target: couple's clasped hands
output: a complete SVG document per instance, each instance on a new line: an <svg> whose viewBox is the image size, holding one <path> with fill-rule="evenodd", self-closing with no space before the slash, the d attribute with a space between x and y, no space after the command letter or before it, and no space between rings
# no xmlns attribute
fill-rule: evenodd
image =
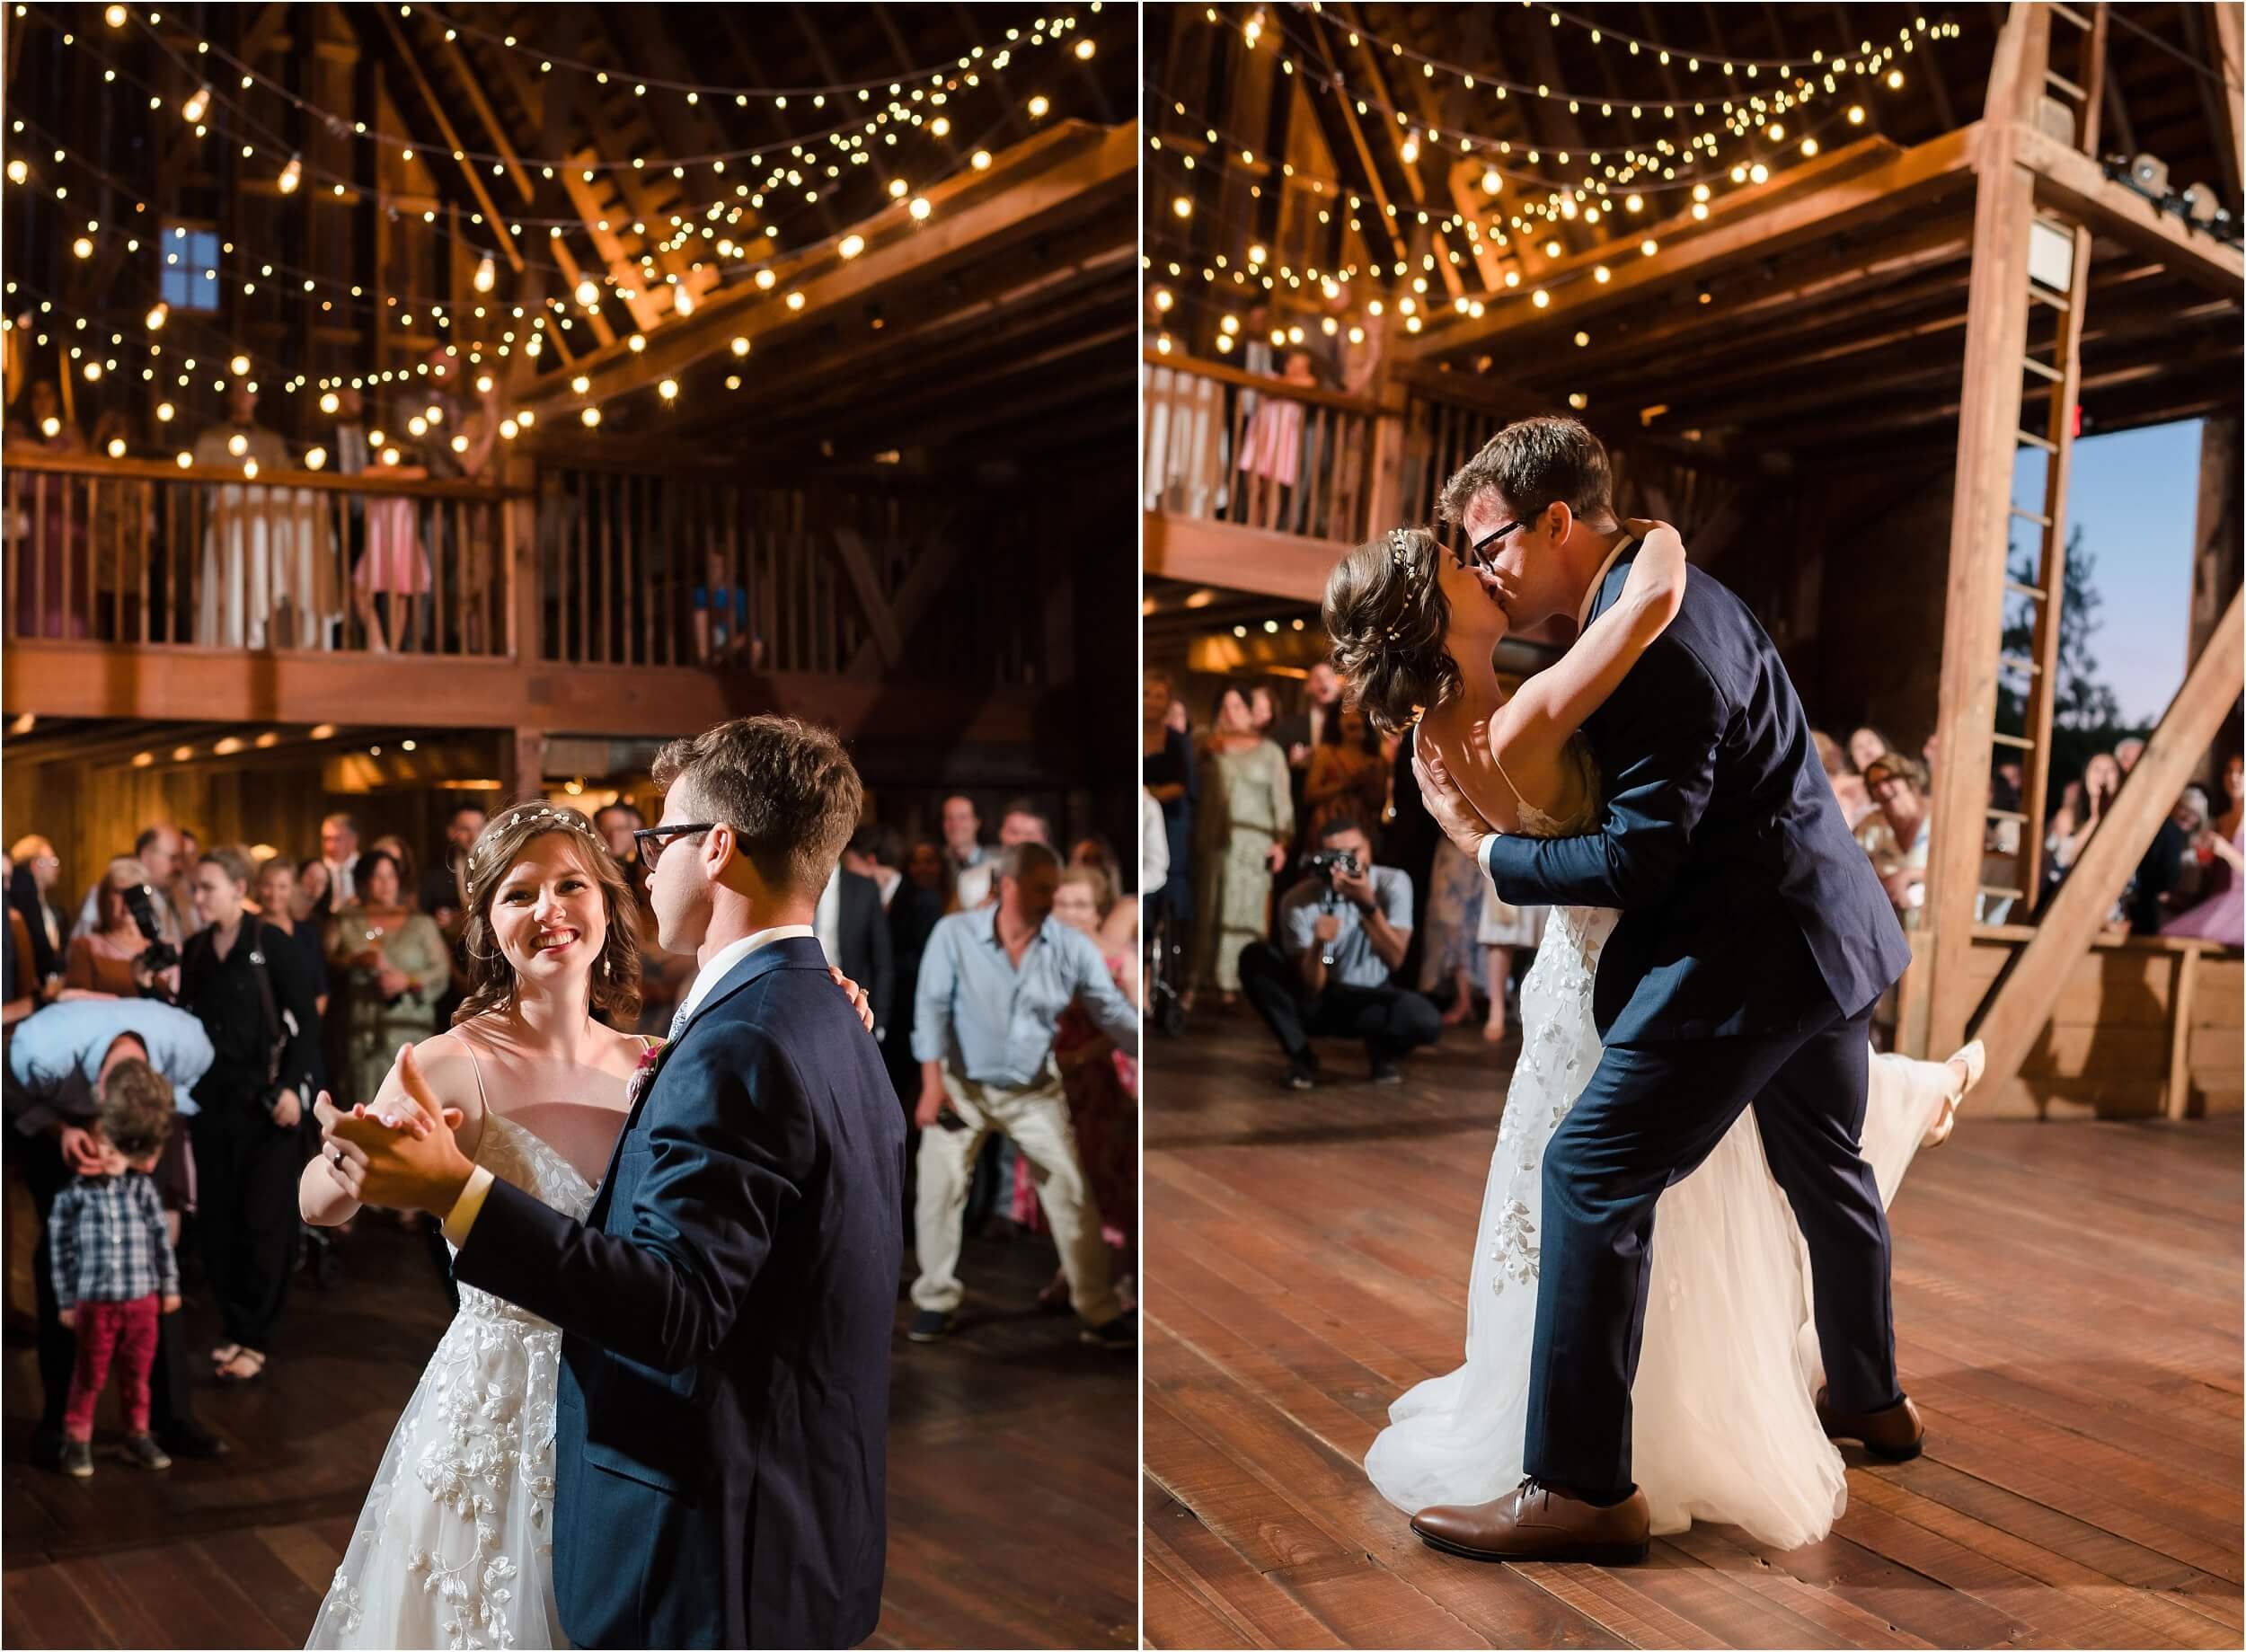
<svg viewBox="0 0 2246 1652"><path fill-rule="evenodd" d="M358 1203L389 1208L424 1211L442 1218L453 1209L474 1170L473 1162L459 1148L455 1133L464 1116L459 1109L445 1105L430 1087L410 1043L401 1049L396 1065L397 1089L386 1091L373 1105L360 1104L344 1113L323 1091L314 1104L323 1135L322 1153L329 1175ZM844 991L867 1030L872 1030L873 1014L865 990L830 965L829 976Z"/></svg>

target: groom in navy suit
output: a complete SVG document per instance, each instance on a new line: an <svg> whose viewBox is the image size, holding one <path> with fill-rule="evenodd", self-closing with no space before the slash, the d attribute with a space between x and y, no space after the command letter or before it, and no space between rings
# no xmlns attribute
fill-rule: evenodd
<svg viewBox="0 0 2246 1652"><path fill-rule="evenodd" d="M470 1163L444 1128L421 1140L347 1117L329 1127L366 1152L365 1201L442 1215L460 1281L517 1303L562 1328L553 1559L562 1629L576 1647L844 1647L868 1638L879 1619L885 1554L885 1467L892 1323L901 1257L905 1128L876 1044L851 998L836 989L812 924L818 898L861 814L861 781L836 737L788 718L741 718L665 748L654 769L668 795L661 824L638 835L663 950L696 953L702 968L660 1054L633 1082L626 1122L591 1212L578 1222Z"/></svg>
<svg viewBox="0 0 2246 1652"><path fill-rule="evenodd" d="M1773 1177L1789 1199L1810 1252L1817 1324L1829 1384L1818 1405L1827 1432L1894 1458L1915 1454L1923 1431L1895 1374L1887 1222L1874 1179L1858 1148L1866 1104L1869 1014L1910 957L1889 903L1839 812L1782 659L1753 615L1731 591L1694 570L1677 615L1583 729L1604 776L1604 814L1595 831L1554 840L1491 834L1431 756L1416 763L1422 793L1447 834L1487 870L1506 902L1614 907L1622 913L1597 963L1593 1009L1605 1055L1545 1151L1543 1233L1523 1485L1489 1505L1422 1511L1413 1527L1430 1545L1474 1559L1631 1560L1646 1553L1648 1507L1631 1480L1631 1409L1658 1195L1697 1166L1751 1105ZM1582 627L1622 594L1636 544L1614 517L1605 450L1575 420L1525 420L1502 429L1446 487L1443 512L1467 534L1481 577L1517 631L1564 614Z"/></svg>

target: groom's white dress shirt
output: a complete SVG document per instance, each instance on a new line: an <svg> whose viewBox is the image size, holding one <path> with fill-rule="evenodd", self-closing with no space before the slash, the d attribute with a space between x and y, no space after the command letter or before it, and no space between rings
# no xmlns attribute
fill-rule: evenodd
<svg viewBox="0 0 2246 1652"><path fill-rule="evenodd" d="M740 961L763 946L783 939L816 936L811 925L795 924L769 927L730 943L702 967L687 996L674 1016L668 1040L676 1041L700 1006ZM442 1224L445 1237L456 1250L464 1246L494 1179L489 1169L477 1165Z"/></svg>

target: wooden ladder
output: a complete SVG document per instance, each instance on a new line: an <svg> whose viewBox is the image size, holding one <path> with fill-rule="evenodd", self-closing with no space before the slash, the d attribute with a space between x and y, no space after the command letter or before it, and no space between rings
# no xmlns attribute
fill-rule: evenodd
<svg viewBox="0 0 2246 1652"><path fill-rule="evenodd" d="M2056 693L2065 572L2067 495L2079 405L2080 344L2090 280L2091 234L2085 226L2047 208L2038 208L2029 232L2026 346L2020 358L2022 410L2039 401L2045 410L2039 431L2021 418L2016 450L2037 449L2047 456L2040 509L2012 504L2010 518L2029 524L2038 545L2027 582L2006 577L2005 599L2032 605L2032 639L2029 653L1998 652L1999 676L2024 685L2025 712L2021 732L1992 731L1994 746L2018 754L2023 773L2017 808L1986 808L1993 844L2018 835L2011 882L1994 882L1986 861L1977 893L1976 914L1996 903L2018 903L2023 919L2032 906L2043 870L2042 825L2048 812L2050 738ZM2072 78L2045 64L2043 105L2063 111L2072 103L2071 146L2094 157L2098 142L2108 18L2103 3L2083 12L2056 3L2047 7L2054 27L2068 25L2081 37Z"/></svg>

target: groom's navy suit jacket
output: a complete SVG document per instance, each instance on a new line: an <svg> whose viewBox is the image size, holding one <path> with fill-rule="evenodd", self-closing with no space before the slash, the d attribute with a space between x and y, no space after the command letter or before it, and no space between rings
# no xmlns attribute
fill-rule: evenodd
<svg viewBox="0 0 2246 1652"><path fill-rule="evenodd" d="M629 1117L594 1206L579 1223L503 1182L494 1183L455 1262L457 1278L548 1318L564 1330L558 1391L553 1562L562 1630L583 1647L844 1647L869 1637L879 1615L885 1553L885 1475L890 1347L901 1249L905 1127L875 1042L833 981L815 938L768 942L739 961L699 1007Z"/></svg>
<svg viewBox="0 0 2246 1652"><path fill-rule="evenodd" d="M1490 840L1486 864L1499 897L1513 904L1552 903L1619 908L1623 914L1600 958L1592 1010L1605 1043L1786 1033L1868 1010L1910 959L1899 923L1863 850L1853 840L1822 767L1799 702L1774 647L1745 604L1705 572L1690 571L1680 612L1583 729L1602 772L1603 815L1596 831L1551 841L1508 835ZM1620 597L1637 549L1631 546L1609 570L1592 608L1594 617Z"/></svg>

